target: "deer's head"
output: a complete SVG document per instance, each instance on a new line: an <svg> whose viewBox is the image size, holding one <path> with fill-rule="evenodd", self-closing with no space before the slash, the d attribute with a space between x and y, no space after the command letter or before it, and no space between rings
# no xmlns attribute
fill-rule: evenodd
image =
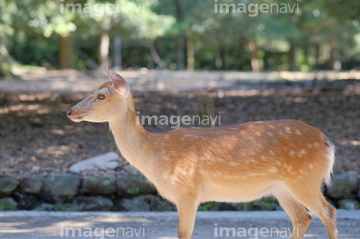
<svg viewBox="0 0 360 239"><path fill-rule="evenodd" d="M106 66L105 69L111 81L105 83L100 86L94 93L90 95L80 102L74 106L68 109L66 113L68 118L75 122L87 121L92 122L108 122L115 117L119 117L119 114L124 116L128 113L129 109L133 109L133 101L131 96L129 87L125 80L118 74Z"/></svg>

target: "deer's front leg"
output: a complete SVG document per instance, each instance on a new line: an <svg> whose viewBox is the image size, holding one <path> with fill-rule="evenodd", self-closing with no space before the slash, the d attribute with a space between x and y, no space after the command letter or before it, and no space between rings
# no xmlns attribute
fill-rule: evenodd
<svg viewBox="0 0 360 239"><path fill-rule="evenodd" d="M176 204L178 212L178 235L179 239L191 239L192 233L194 228L196 213L198 208L198 204L197 199L189 198L188 198L184 200L181 200Z"/></svg>

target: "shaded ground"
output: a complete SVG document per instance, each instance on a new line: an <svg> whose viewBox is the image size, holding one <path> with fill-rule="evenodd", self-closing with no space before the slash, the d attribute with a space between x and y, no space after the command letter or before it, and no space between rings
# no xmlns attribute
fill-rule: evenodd
<svg viewBox="0 0 360 239"><path fill-rule="evenodd" d="M139 212L117 213L85 212L80 213L48 212L28 212L21 211L17 212L0 212L0 235L2 239L40 239L51 238L55 239L62 238L139 238L162 239L173 239L177 238L176 230L177 226L177 216L176 212ZM193 237L194 239L227 238L290 238L291 223L284 211L260 212L198 212ZM339 233L339 239L356 239L360 238L360 229L358 226L360 222L359 211L350 211L338 210L338 221L337 225ZM304 238L324 239L328 238L326 230L318 217L313 216L313 222Z"/></svg>
<svg viewBox="0 0 360 239"><path fill-rule="evenodd" d="M259 120L292 119L299 119L324 131L334 142L337 148L337 160L334 172L353 171L360 173L360 166L358 159L360 152L360 85L355 81L350 81L347 86L339 90L321 91L316 94L309 93L306 82L273 82L268 84L241 82L235 81L225 87L218 87L207 90L179 92L163 92L159 91L134 93L137 109L140 115L198 115L197 97L206 96L214 99L215 107L215 114L221 117L221 125L231 124ZM94 156L111 151L118 151L106 124L74 123L67 119L65 115L65 110L85 97L87 93L76 93L66 94L62 91L53 91L50 85L40 93L36 93L36 84L41 85L44 80L31 81L32 91L13 92L20 81L14 81L12 89L6 90L12 83L6 83L0 91L0 175L9 174L22 177L34 173L46 174L51 172L66 171L72 163ZM170 127L158 126L148 126L148 128L166 130ZM89 80L93 85L95 80L89 75ZM62 82L55 77L55 82Z"/></svg>

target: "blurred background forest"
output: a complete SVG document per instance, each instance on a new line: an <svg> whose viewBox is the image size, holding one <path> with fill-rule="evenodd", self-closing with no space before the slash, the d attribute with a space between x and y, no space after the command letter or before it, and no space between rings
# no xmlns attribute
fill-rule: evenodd
<svg viewBox="0 0 360 239"><path fill-rule="evenodd" d="M285 13L260 13L255 17L248 13L233 12L229 6L229 13L221 12L216 13L215 9L220 7L220 1L168 0L114 0L110 1L92 0L0 0L0 76L11 76L24 65L39 66L49 69L64 69L93 70L103 65L109 65L117 69L137 69L144 67L151 69L190 70L282 71L344 70L360 69L360 2L356 0L323 0L281 1L297 8ZM263 3L257 0L222 0L221 3L238 4ZM268 0L262 2L280 4L280 1ZM106 8L110 3L118 9Z"/></svg>

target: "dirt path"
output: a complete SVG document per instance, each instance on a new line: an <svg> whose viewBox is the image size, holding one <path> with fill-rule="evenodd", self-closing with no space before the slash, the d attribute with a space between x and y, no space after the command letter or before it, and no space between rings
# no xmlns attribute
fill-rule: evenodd
<svg viewBox="0 0 360 239"><path fill-rule="evenodd" d="M176 212L139 212L117 213L95 212L51 212L19 211L17 212L0 212L0 238L5 239L29 239L92 238L102 239L115 238L132 238L173 239L177 238L176 230L177 224L177 216ZM258 212L226 212L198 212L193 239L227 238L289 238L290 234L290 222L284 211ZM347 211L343 210L338 210L338 221L339 239L355 239L360 238L360 211L352 210ZM313 221L305 237L317 239L326 239L328 238L325 228L321 222L317 217L313 216Z"/></svg>
<svg viewBox="0 0 360 239"><path fill-rule="evenodd" d="M315 95L308 92L307 88L311 82L311 74L285 73L204 72L185 72L151 71L143 73L134 71L120 72L129 82L134 93L136 108L141 115L198 115L197 96L204 96L214 98L215 114L221 112L221 125L225 125L260 120L299 119L324 131L334 142L337 148L337 159L334 172L339 173L350 171L360 172L358 157L360 153L360 85L357 80L349 82L343 91L326 91ZM105 72L81 72L66 70L23 75L23 80L0 81L0 164L1 162L0 175L10 174L21 177L35 173L44 174L67 171L70 165L84 159L112 151L117 151L113 138L106 124L72 123L65 115L65 110L85 97L107 79ZM152 125L145 127L163 131L171 128ZM287 82L273 82L279 78L290 80ZM172 92L156 91L158 87ZM195 91L181 92L181 90L197 89Z"/></svg>

